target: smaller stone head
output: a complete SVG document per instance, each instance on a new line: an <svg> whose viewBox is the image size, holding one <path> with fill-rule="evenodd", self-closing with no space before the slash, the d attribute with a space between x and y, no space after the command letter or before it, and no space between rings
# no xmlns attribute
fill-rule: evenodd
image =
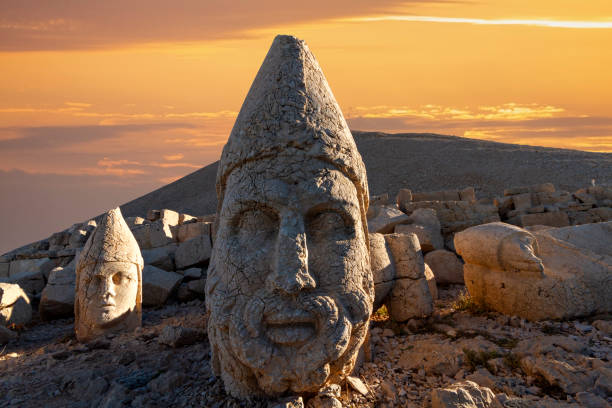
<svg viewBox="0 0 612 408"><path fill-rule="evenodd" d="M137 243L123 218L118 207L105 214L100 224L90 237L79 256L76 270L75 327L77 338L81 341L89 341L98 336L110 332L131 330L141 325L142 279L143 260Z"/></svg>

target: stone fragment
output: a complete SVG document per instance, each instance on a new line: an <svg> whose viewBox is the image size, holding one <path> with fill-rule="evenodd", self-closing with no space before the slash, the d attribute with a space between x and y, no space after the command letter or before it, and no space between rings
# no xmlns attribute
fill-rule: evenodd
<svg viewBox="0 0 612 408"><path fill-rule="evenodd" d="M37 272L44 273L49 271L56 266L55 261L49 258L41 258L37 259L29 259L15 260L10 263L9 272L9 277L11 277L25 273Z"/></svg>
<svg viewBox="0 0 612 408"><path fill-rule="evenodd" d="M513 205L515 210L522 211L524 211L531 207L532 207L531 194L529 193L525 193L523 194L519 194L512 196Z"/></svg>
<svg viewBox="0 0 612 408"><path fill-rule="evenodd" d="M342 404L339 400L341 393L341 387L337 384L330 384L319 391L319 393L308 401L307 408L342 408Z"/></svg>
<svg viewBox="0 0 612 408"><path fill-rule="evenodd" d="M381 307L393 287L396 276L396 272L393 257L383 235L376 233L369 233L370 262L375 286L375 299L373 308L376 310Z"/></svg>
<svg viewBox="0 0 612 408"><path fill-rule="evenodd" d="M551 386L559 386L566 394L575 394L578 392L585 391L592 388L595 379L584 370L565 361L562 361L546 357L533 357L529 356L524 358L520 362L521 367L529 376L542 378Z"/></svg>
<svg viewBox="0 0 612 408"><path fill-rule="evenodd" d="M359 350L366 336L374 295L374 286L368 253L366 217L369 197L365 167L347 125L316 60L304 42L289 36L277 36L246 98L221 157L217 174L218 210L215 239L206 285L206 305L210 314L208 330L214 372L222 377L227 393L242 399L258 396L277 397L281 395L316 393L328 384L340 384L352 370Z"/></svg>
<svg viewBox="0 0 612 408"><path fill-rule="evenodd" d="M200 268L190 268L182 272L182 274L184 278L195 279L200 279L202 276L202 269Z"/></svg>
<svg viewBox="0 0 612 408"><path fill-rule="evenodd" d="M555 212L550 212L531 214L526 214L518 215L509 219L508 223L524 227L534 225L544 225L556 227L564 227L570 225L567 213L562 211L557 211Z"/></svg>
<svg viewBox="0 0 612 408"><path fill-rule="evenodd" d="M80 254L76 268L75 311L75 329L77 339L82 342L88 342L106 333L126 331L132 330L141 325L142 279L143 260L137 243L124 220L119 209L115 208L104 215L99 225L91 235Z"/></svg>
<svg viewBox="0 0 612 408"><path fill-rule="evenodd" d="M542 184L527 186L509 188L504 190L504 196L513 196L518 194L529 193L538 193L542 192L547 193L554 193L556 190L552 183L544 183Z"/></svg>
<svg viewBox="0 0 612 408"><path fill-rule="evenodd" d="M189 267L205 265L210 258L212 250L210 235L201 235L187 241L180 243L175 253L175 263L177 269L184 269Z"/></svg>
<svg viewBox="0 0 612 408"><path fill-rule="evenodd" d="M200 296L205 296L206 279L196 279L198 280L193 280L188 282L187 284L187 288L192 292Z"/></svg>
<svg viewBox="0 0 612 408"><path fill-rule="evenodd" d="M290 397L285 397L273 402L269 403L267 408L304 408L304 404L302 396L292 396Z"/></svg>
<svg viewBox="0 0 612 408"><path fill-rule="evenodd" d="M188 222L190 223L181 224L178 228L178 233L177 237L179 242L184 242L193 238L203 235L211 235L211 227L212 223L208 222Z"/></svg>
<svg viewBox="0 0 612 408"><path fill-rule="evenodd" d="M371 196L369 201L371 206L374 206L387 205L387 204L389 200L389 193L385 193L380 195L375 196Z"/></svg>
<svg viewBox="0 0 612 408"><path fill-rule="evenodd" d="M173 243L162 247L142 250L141 252L145 265L151 265L163 269L167 271L175 271L174 256L178 246L176 243Z"/></svg>
<svg viewBox="0 0 612 408"><path fill-rule="evenodd" d="M161 220L163 224L166 224L171 226L175 226L179 225L179 213L175 211L167 209L164 209L160 210L159 220Z"/></svg>
<svg viewBox="0 0 612 408"><path fill-rule="evenodd" d="M7 328L2 325L0 325L0 345L4 345L18 337L17 333Z"/></svg>
<svg viewBox="0 0 612 408"><path fill-rule="evenodd" d="M148 221L141 217L126 217L125 219L126 223L130 229L131 230L132 230L138 226L143 224L147 222Z"/></svg>
<svg viewBox="0 0 612 408"><path fill-rule="evenodd" d="M445 388L437 388L432 390L431 395L431 408L490 408L495 398L494 393L488 388L479 386L475 383L471 381L465 381L463 382L455 383Z"/></svg>
<svg viewBox="0 0 612 408"><path fill-rule="evenodd" d="M433 272L427 263L425 263L425 277L427 281L428 287L433 300L434 300L438 299L438 295L437 284L435 276Z"/></svg>
<svg viewBox="0 0 612 408"><path fill-rule="evenodd" d="M27 271L12 275L8 278L4 278L0 281L2 281L19 285L29 296L34 296L38 295L42 291L45 286L44 275L39 271Z"/></svg>
<svg viewBox="0 0 612 408"><path fill-rule="evenodd" d="M597 394L607 398L612 398L612 368L608 367L601 367L597 369L597 379L595 383L594 390Z"/></svg>
<svg viewBox="0 0 612 408"><path fill-rule="evenodd" d="M147 220L151 221L152 222L156 221L160 218L161 212L162 211L158 210L151 209L147 211L147 215L146 216Z"/></svg>
<svg viewBox="0 0 612 408"><path fill-rule="evenodd" d="M609 295L612 290L612 222L561 228L542 229L530 232L505 223L492 223L471 228L456 235L455 243L458 253L465 259L464 276L467 288L474 301L505 314L521 316L531 320L550 319L568 319L575 316L583 316L595 313L608 313L612 311L612 299Z"/></svg>
<svg viewBox="0 0 612 408"><path fill-rule="evenodd" d="M467 187L459 191L459 197L460 201L464 201L475 202L476 200L475 190L474 187Z"/></svg>
<svg viewBox="0 0 612 408"><path fill-rule="evenodd" d="M0 262L0 278L7 277L9 277L9 271L10 263L8 262Z"/></svg>
<svg viewBox="0 0 612 408"><path fill-rule="evenodd" d="M441 233L441 226L434 209L422 208L414 211L408 218L410 224L401 224L395 226L395 233L413 233L417 235L423 252L426 253L438 249L444 248L444 239Z"/></svg>
<svg viewBox="0 0 612 408"><path fill-rule="evenodd" d="M361 395L366 396L369 392L368 388L366 386L360 378L352 376L347 376L346 379L347 383L356 391L360 393Z"/></svg>
<svg viewBox="0 0 612 408"><path fill-rule="evenodd" d="M391 206L379 206L374 218L368 220L368 229L370 233L375 233L388 234L393 233L395 226L399 224L406 223L409 221L409 217L398 209Z"/></svg>
<svg viewBox="0 0 612 408"><path fill-rule="evenodd" d="M385 303L392 320L400 322L406 321L410 318L428 316L433 312L433 299L428 286L423 258L418 239L415 234L389 234L384 237L394 258L396 274L396 279L388 299Z"/></svg>
<svg viewBox="0 0 612 408"><path fill-rule="evenodd" d="M610 406L606 400L601 397L589 392L580 392L576 394L576 399L582 406L590 408L608 408Z"/></svg>
<svg viewBox="0 0 612 408"><path fill-rule="evenodd" d="M204 330L186 327L176 326L165 326L158 338L159 343L175 348L179 347L188 346L204 340L206 337L206 333Z"/></svg>
<svg viewBox="0 0 612 408"><path fill-rule="evenodd" d="M405 204L405 203L409 203L412 202L412 191L408 189L400 189L396 197L396 203L399 209L404 212Z"/></svg>
<svg viewBox="0 0 612 408"><path fill-rule="evenodd" d="M166 271L151 265L145 265L142 274L142 304L145 306L162 306L182 281L182 276L176 273Z"/></svg>
<svg viewBox="0 0 612 408"><path fill-rule="evenodd" d="M437 283L442 284L464 284L463 269L463 264L459 258L453 252L442 249L439 249L426 254L424 259L425 263L429 265L435 277Z"/></svg>
<svg viewBox="0 0 612 408"><path fill-rule="evenodd" d="M162 220L158 220L153 222L140 225L132 229L132 233L141 249L148 249L166 246L174 241L172 230L169 224L162 223Z"/></svg>
<svg viewBox="0 0 612 408"><path fill-rule="evenodd" d="M49 320L61 318L70 317L74 315L74 302L75 296L76 274L74 266L65 268L61 267L54 268L50 273L48 282L42 293L39 305L39 311L40 315L43 320Z"/></svg>
<svg viewBox="0 0 612 408"><path fill-rule="evenodd" d="M6 326L11 324L20 325L24 325L30 322L32 317L32 310L29 297L19 285L8 283L0 283L0 326Z"/></svg>
<svg viewBox="0 0 612 408"><path fill-rule="evenodd" d="M177 295L176 295L179 302L188 302L197 298L199 296L198 295L189 289L187 283L183 283L178 287L177 291Z"/></svg>
<svg viewBox="0 0 612 408"><path fill-rule="evenodd" d="M182 213L180 213L179 216L179 224L181 225L185 223L192 222L193 220L193 222L197 221L197 217L190 215Z"/></svg>

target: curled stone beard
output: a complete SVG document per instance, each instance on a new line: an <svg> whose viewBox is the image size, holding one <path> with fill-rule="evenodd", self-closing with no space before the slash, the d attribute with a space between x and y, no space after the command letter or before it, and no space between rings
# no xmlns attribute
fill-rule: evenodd
<svg viewBox="0 0 612 408"><path fill-rule="evenodd" d="M360 344L362 339L352 339L355 326L362 327L370 314L367 295L359 290L331 296L324 296L315 292L306 292L294 297L288 297L270 293L262 289L252 296L236 299L229 317L227 334L230 346L227 351L243 365L250 369L262 390L268 394L280 394L286 391L301 392L317 391L327 381L330 374L330 365L343 366L353 360L356 351L354 343ZM287 345L274 343L266 333L265 321L267 316L278 314L288 315L293 313L305 312L314 318L314 335L302 344Z"/></svg>

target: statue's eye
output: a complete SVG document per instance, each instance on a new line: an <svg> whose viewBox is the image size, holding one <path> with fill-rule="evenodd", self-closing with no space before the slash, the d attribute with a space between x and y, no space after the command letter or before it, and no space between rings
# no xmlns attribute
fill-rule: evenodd
<svg viewBox="0 0 612 408"><path fill-rule="evenodd" d="M271 210L267 209L250 209L241 213L238 224L238 233L243 239L266 238L274 235L278 232L279 222L278 216Z"/></svg>
<svg viewBox="0 0 612 408"><path fill-rule="evenodd" d="M112 280L115 285L120 285L123 279L121 273L117 273L112 276Z"/></svg>
<svg viewBox="0 0 612 408"><path fill-rule="evenodd" d="M335 211L323 211L314 214L309 217L308 218L307 226L308 234L311 238L316 240L320 239L337 240L343 240L350 237L352 229L350 225L347 225L346 221L342 215Z"/></svg>

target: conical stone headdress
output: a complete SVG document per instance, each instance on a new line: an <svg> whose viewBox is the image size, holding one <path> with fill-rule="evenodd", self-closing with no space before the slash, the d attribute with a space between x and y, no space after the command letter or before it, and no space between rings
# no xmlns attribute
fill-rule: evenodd
<svg viewBox="0 0 612 408"><path fill-rule="evenodd" d="M366 170L351 133L320 67L305 42L292 36L279 35L275 39L247 95L221 156L217 177L218 211L222 205L228 176L234 170L248 162L282 155L298 162L315 158L330 163L347 176L356 186L364 223L369 200Z"/></svg>
<svg viewBox="0 0 612 408"><path fill-rule="evenodd" d="M89 265L104 262L130 262L140 266L140 270L142 270L144 262L137 242L126 223L119 208L115 208L104 215L100 223L86 243L79 256L78 265L79 270Z"/></svg>

